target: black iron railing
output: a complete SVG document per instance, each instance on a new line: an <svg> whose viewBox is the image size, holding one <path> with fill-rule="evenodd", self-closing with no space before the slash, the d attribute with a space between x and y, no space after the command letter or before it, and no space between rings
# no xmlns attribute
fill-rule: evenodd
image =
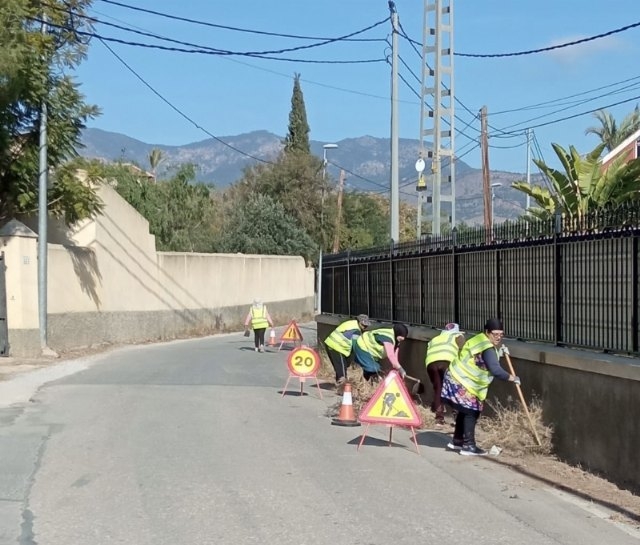
<svg viewBox="0 0 640 545"><path fill-rule="evenodd" d="M376 320L440 327L453 320L469 331L479 331L488 317L502 317L508 337L614 352L634 354L640 353L638 315L640 207L625 206L575 219L557 217L550 220L497 225L491 233L481 227L407 243L325 256L322 274L322 312L349 315L365 313Z"/></svg>

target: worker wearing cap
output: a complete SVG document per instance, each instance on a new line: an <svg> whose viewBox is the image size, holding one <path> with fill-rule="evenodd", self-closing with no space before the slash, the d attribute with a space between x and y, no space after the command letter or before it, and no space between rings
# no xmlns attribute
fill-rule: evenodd
<svg viewBox="0 0 640 545"><path fill-rule="evenodd" d="M398 371L403 378L406 374L398 359L399 343L403 341L408 335L408 327L403 324L394 324L393 327L365 331L354 343L354 361L362 367L364 379L368 381L378 375L381 370L380 361L386 357L389 361L394 369Z"/></svg>
<svg viewBox="0 0 640 545"><path fill-rule="evenodd" d="M499 319L493 318L486 321L483 332L466 341L458 356L452 360L445 374L442 389L442 399L457 411L453 441L446 446L450 449L458 451L463 455L485 455L485 451L476 445L475 436L476 423L482 411L489 387L494 378L520 384L520 380L517 376L509 374L501 367L497 348L501 344L504 333L502 323Z"/></svg>
<svg viewBox="0 0 640 545"><path fill-rule="evenodd" d="M427 368L427 372L433 387L434 395L433 401L431 405L431 411L435 413L436 423L437 426L443 426L445 422L444 417L445 410L441 400L442 384L445 372L454 358L458 356L460 350L464 344L465 340L464 334L460 330L459 325L455 323L448 323L440 334L433 338L428 344L425 359L425 364Z"/></svg>
<svg viewBox="0 0 640 545"><path fill-rule="evenodd" d="M370 325L370 321L367 315L361 314L354 319L348 320L337 326L324 341L329 358L335 371L337 389L340 390L346 381L346 368L348 364L348 359L352 356L353 341L365 331Z"/></svg>

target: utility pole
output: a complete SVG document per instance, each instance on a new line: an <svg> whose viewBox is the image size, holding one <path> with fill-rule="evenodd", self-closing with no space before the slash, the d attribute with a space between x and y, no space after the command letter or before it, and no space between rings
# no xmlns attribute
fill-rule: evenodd
<svg viewBox="0 0 640 545"><path fill-rule="evenodd" d="M388 5L391 13L392 31L392 65L391 98L391 156L390 167L391 171L390 218L391 223L390 228L390 235L393 242L399 242L399 140L398 117L398 36L399 27L397 10L394 2L389 1Z"/></svg>
<svg viewBox="0 0 640 545"><path fill-rule="evenodd" d="M529 186L530 184L530 179L531 171L530 173L531 153L531 129L528 128L526 131L527 141L527 153L526 176L526 181ZM526 208L527 214L531 204L530 201L530 197L527 193L526 198Z"/></svg>
<svg viewBox="0 0 640 545"><path fill-rule="evenodd" d="M423 55L421 121L421 152L424 146L424 136L433 137L433 149L427 156L432 159L431 166L433 180L432 185L432 235L441 235L441 205L443 201L451 203L451 223L455 226L455 198L454 135L455 105L453 54L453 0L424 0L423 46ZM448 157L449 181L449 191L443 191L442 160ZM426 104L426 96L432 97L433 107ZM425 122L431 127L425 128Z"/></svg>
<svg viewBox="0 0 640 545"><path fill-rule="evenodd" d="M491 189L489 163L488 146L487 119L487 110L486 106L483 106L480 111L481 123L481 155L483 182L484 221L484 226L487 234L488 234L493 222L491 205Z"/></svg>
<svg viewBox="0 0 640 545"><path fill-rule="evenodd" d="M337 201L337 214L335 231L333 245L333 253L337 253L339 249L340 241L340 233L341 219L342 207L343 195L345 179L346 175L344 170L341 170L339 179Z"/></svg>
<svg viewBox="0 0 640 545"><path fill-rule="evenodd" d="M48 111L47 100L49 91L45 91L45 96L42 100L39 123L39 172L38 217L38 296L39 318L39 329L41 350L43 354L49 354L47 330L48 325L47 320L48 311L47 292L48 234L47 235L48 209L47 195L48 185L48 164L47 133ZM47 17L44 13L42 17L41 32L44 37L47 33ZM47 90L48 82L44 82ZM44 62L49 62L45 57Z"/></svg>

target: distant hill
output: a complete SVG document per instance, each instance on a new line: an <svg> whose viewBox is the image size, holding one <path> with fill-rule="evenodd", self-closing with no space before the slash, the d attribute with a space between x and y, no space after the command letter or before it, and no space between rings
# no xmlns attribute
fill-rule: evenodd
<svg viewBox="0 0 640 545"><path fill-rule="evenodd" d="M185 163L192 163L198 166L197 180L210 183L220 188L226 187L241 177L244 168L256 162L214 139L209 139L180 146L171 146L145 143L122 134L91 128L84 130L82 137L83 148L77 150L82 156L107 160L124 160L137 163L144 168L148 168L148 155L154 147L163 151L166 159L159 171L160 176L173 166ZM347 184L350 189L380 192L389 187L390 139L362 136L337 141L338 148L330 151L330 161L357 175L347 174ZM472 168L461 160L456 162L456 175L457 213L458 219L471 223L482 222L482 171ZM233 136L220 137L224 142L252 156L267 160L274 160L281 150L283 138L267 131L256 131ZM524 195L509 188L512 181L523 178L523 174L492 171L492 182L504 184L496 193L495 209L496 219L514 217L522 213L525 200ZM410 200L415 191L416 172L414 166L419 150L419 140L401 139L399 147L400 177L404 199ZM322 158L324 142L311 141L312 152ZM336 168L330 167L332 175L337 176Z"/></svg>

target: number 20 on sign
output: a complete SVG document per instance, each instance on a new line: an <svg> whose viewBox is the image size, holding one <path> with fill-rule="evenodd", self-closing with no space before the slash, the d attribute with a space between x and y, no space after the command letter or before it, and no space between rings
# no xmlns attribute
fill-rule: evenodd
<svg viewBox="0 0 640 545"><path fill-rule="evenodd" d="M288 385L291 378L296 377L300 379L300 395L303 395L303 388L306 378L314 378L321 398L322 394L317 377L317 375L320 365L320 358L316 351L306 346L302 346L293 350L289 355L287 360L287 364L289 371L289 375L281 396L284 396Z"/></svg>

